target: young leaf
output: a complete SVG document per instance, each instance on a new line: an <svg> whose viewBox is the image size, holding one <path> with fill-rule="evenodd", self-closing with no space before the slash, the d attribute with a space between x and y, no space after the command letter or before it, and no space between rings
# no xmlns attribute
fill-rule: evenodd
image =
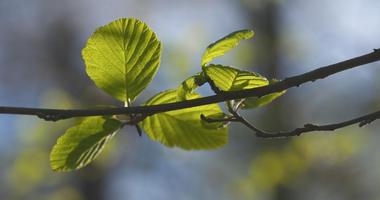
<svg viewBox="0 0 380 200"><path fill-rule="evenodd" d="M188 99L196 88L204 84L206 81L202 73L198 73L188 78L180 84L178 88L177 89L177 97L178 101L182 101Z"/></svg>
<svg viewBox="0 0 380 200"><path fill-rule="evenodd" d="M273 93L260 97L261 98L253 97L246 98L242 105L242 108L245 109L250 109L264 106L272 102L272 101L286 93L286 90L282 91ZM279 81L274 79L270 81L270 84Z"/></svg>
<svg viewBox="0 0 380 200"><path fill-rule="evenodd" d="M112 96L124 102L133 101L141 92L150 83L157 71L159 66L161 53L161 43L157 38L155 33L144 23L136 19L128 18L121 18L97 29L88 40L86 46L82 51L82 55L86 65L86 72L97 86Z"/></svg>
<svg viewBox="0 0 380 200"><path fill-rule="evenodd" d="M240 40L244 39L248 39L253 37L254 33L252 30L238 30L240 31L235 31L211 44L208 46L202 57L201 66L205 66L215 58L224 55L226 52L235 47L239 44Z"/></svg>
<svg viewBox="0 0 380 200"><path fill-rule="evenodd" d="M210 104L212 105L207 105L156 114L150 116L143 120L144 121L140 124L150 138L163 144L169 147L177 147L188 150L213 149L220 147L227 143L227 127L222 127L223 123L218 123L218 126L204 126L200 118L201 114L203 114L207 116L222 113L222 111L217 104ZM176 102L177 100L177 90L168 90L157 94L148 101L145 105L153 105ZM193 92L190 98L198 98L201 96Z"/></svg>
<svg viewBox="0 0 380 200"><path fill-rule="evenodd" d="M268 85L268 80L264 77L258 74L253 72L245 71L226 66L210 64L209 66L203 69L206 74L214 83L220 90L225 91L233 91L253 88Z"/></svg>
<svg viewBox="0 0 380 200"><path fill-rule="evenodd" d="M54 171L69 171L81 168L87 165L97 157L101 152L106 144L112 137L117 130L121 127L121 123L117 120L107 117L95 116L97 117L90 117L86 118L79 124L68 129L57 141L51 152L50 157L51 166Z"/></svg>

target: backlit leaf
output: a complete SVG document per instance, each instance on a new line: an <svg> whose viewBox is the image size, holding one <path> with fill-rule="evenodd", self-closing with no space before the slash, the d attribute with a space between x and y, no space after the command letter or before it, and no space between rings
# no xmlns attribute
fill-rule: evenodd
<svg viewBox="0 0 380 200"><path fill-rule="evenodd" d="M253 97L246 98L242 105L242 108L245 109L250 109L264 106L272 102L272 101L286 93L286 90L282 91L273 93L260 97L261 98ZM279 81L274 79L270 81L270 84Z"/></svg>
<svg viewBox="0 0 380 200"><path fill-rule="evenodd" d="M269 81L264 77L258 74L253 72L245 71L230 67L226 66L212 64L207 67L203 69L207 75L221 91L233 91L253 88L260 87L268 85Z"/></svg>
<svg viewBox="0 0 380 200"><path fill-rule="evenodd" d="M206 82L206 81L202 73L198 73L188 78L180 84L178 88L177 89L177 93L178 101L182 101L190 98L194 90Z"/></svg>
<svg viewBox="0 0 380 200"><path fill-rule="evenodd" d="M151 139L159 142L169 147L177 147L188 150L211 149L220 147L227 143L227 127L221 127L222 123L217 123L219 126L205 126L200 119L200 115L203 114L206 116L220 114L223 112L216 103L211 105L207 105L155 114L144 119L141 125L147 134ZM177 100L177 90L167 90L156 95L147 102L146 105L155 105L176 102ZM195 93L191 93L191 99L196 98L200 98L201 96Z"/></svg>
<svg viewBox="0 0 380 200"><path fill-rule="evenodd" d="M242 39L248 39L252 37L253 37L254 33L252 30L240 30L232 33L224 37L209 45L204 53L202 57L201 66L205 66L215 58L223 55L228 51L237 46Z"/></svg>
<svg viewBox="0 0 380 200"><path fill-rule="evenodd" d="M86 65L86 72L97 86L112 96L124 102L133 101L152 80L158 69L160 61L161 51L161 42L157 39L156 35L144 22L131 18L121 18L97 29L88 40L86 45L82 52L82 55Z"/></svg>
<svg viewBox="0 0 380 200"><path fill-rule="evenodd" d="M117 120L107 117L98 116L94 117L87 117L79 124L70 128L58 139L56 144L53 148L50 157L51 166L54 171L68 171L81 168L87 165L97 157L101 152L106 144L112 137L117 130L121 127L121 123Z"/></svg>

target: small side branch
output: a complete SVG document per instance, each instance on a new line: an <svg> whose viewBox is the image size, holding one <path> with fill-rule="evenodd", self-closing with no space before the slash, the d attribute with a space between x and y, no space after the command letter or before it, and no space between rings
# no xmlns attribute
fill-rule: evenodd
<svg viewBox="0 0 380 200"><path fill-rule="evenodd" d="M350 120L337 123L322 125L309 124L305 124L303 127L297 128L291 131L285 132L267 132L257 128L253 125L247 120L236 112L233 113L234 117L235 117L234 122L238 121L246 126L255 132L257 137L266 138L277 138L284 137L299 136L305 133L319 131L332 131L352 125L357 124L361 127L366 125L380 118L380 110L375 112L355 118Z"/></svg>
<svg viewBox="0 0 380 200"><path fill-rule="evenodd" d="M234 117L233 116L229 116L225 118L214 118L206 117L205 115L201 114L200 118L202 118L200 119L208 123L226 122L239 122L239 120L238 120Z"/></svg>

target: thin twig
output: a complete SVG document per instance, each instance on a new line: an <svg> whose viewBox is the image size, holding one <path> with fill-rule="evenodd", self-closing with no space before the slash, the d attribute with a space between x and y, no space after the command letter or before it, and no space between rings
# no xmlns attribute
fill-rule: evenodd
<svg viewBox="0 0 380 200"><path fill-rule="evenodd" d="M236 112L232 113L235 118L234 122L238 121L242 123L255 132L257 137L266 138L275 138L284 137L299 136L304 133L312 132L317 131L332 131L355 124L359 124L359 128L370 123L380 118L380 110L375 112L365 115L349 120L337 123L322 125L309 124L305 124L303 127L294 129L294 130L286 132L267 132L257 128L253 125L247 120Z"/></svg>
<svg viewBox="0 0 380 200"><path fill-rule="evenodd" d="M375 50L371 53L367 54L334 64L319 68L315 70L299 75L291 77L267 86L237 91L224 92L211 96L195 99L172 103L156 105L144 106L98 109L69 109L71 110L57 109L29 108L17 107L10 107L4 106L0 107L0 114L34 115L49 121L56 121L76 117L111 115L118 115L123 114L127 115L134 114L142 114L149 116L158 113L182 109L221 102L249 97L260 97L275 92L279 92L305 83L310 81L314 81L318 79L322 79L328 76L356 67L366 64L378 61L380 60L380 50Z"/></svg>
<svg viewBox="0 0 380 200"><path fill-rule="evenodd" d="M137 124L136 123L135 127L137 131L139 136L142 137L142 131L141 127Z"/></svg>
<svg viewBox="0 0 380 200"><path fill-rule="evenodd" d="M201 114L200 116L201 120L202 120L208 123L223 122L238 122L240 121L235 118L236 117L230 116L226 118L214 118L206 117L205 115Z"/></svg>

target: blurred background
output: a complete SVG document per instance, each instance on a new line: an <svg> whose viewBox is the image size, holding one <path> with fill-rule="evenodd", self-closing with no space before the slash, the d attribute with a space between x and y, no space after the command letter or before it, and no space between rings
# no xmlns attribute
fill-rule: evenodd
<svg viewBox="0 0 380 200"><path fill-rule="evenodd" d="M87 39L96 28L121 17L134 17L145 21L157 34L163 44L164 50L160 69L152 84L147 88L134 104L140 104L159 91L176 87L184 79L198 71L201 55L208 44L233 31L240 29L252 29L256 32L254 40L245 41L237 48L216 62L258 72L267 77L281 79L366 53L380 47L380 0L329 1L277 0L192 0L111 0L107 1L87 0L48 1L44 0L0 0L0 105L57 108L88 108L105 104L122 105L96 87L86 75L81 57L81 51ZM252 132L241 125L235 124L230 127L229 144L216 151L185 151L178 149L171 149L152 141L145 135L140 138L134 128L126 128L113 139L111 144L93 164L81 170L68 173L53 173L49 165L49 152L56 140L76 120L67 120L56 122L45 122L35 117L0 115L0 199L54 200L69 199L113 200L224 199L295 200L311 199L315 200L380 199L380 145L379 126L377 122L363 128L354 126L330 133L316 133L292 138L267 140L256 138ZM299 88L290 89L287 94L266 107L243 113L258 126L269 131L288 130L310 122L323 124L345 120L379 109L380 103L380 62L350 70L317 82L306 84Z"/></svg>

